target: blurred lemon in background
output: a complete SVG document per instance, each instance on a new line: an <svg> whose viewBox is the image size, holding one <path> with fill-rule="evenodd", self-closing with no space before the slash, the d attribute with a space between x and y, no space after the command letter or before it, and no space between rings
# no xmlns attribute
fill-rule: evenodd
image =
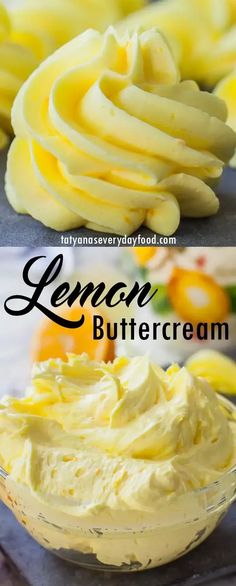
<svg viewBox="0 0 236 586"><path fill-rule="evenodd" d="M157 248L155 247L136 247L132 249L131 248L135 262L138 266L143 268L146 267L147 263L157 254Z"/></svg>
<svg viewBox="0 0 236 586"><path fill-rule="evenodd" d="M216 391L228 394L236 394L236 365L235 361L216 351L212 350L204 350L198 352L188 359L186 365L189 371L196 376L205 378Z"/></svg>
<svg viewBox="0 0 236 586"><path fill-rule="evenodd" d="M11 0L5 0L5 5L0 1L0 149L5 147L12 132L11 123L11 109L15 98L22 84L37 67L41 62L58 48L88 28L93 28L103 31L110 25L115 23L134 10L144 6L146 0Z"/></svg>
<svg viewBox="0 0 236 586"><path fill-rule="evenodd" d="M211 277L201 272L175 268L172 276L168 285L168 292L169 298L173 307L176 312L182 319L195 325L202 321L207 323L222 321L226 318L230 310L230 299L225 290Z"/></svg>
<svg viewBox="0 0 236 586"><path fill-rule="evenodd" d="M233 72L224 78L219 83L216 87L215 92L217 96L224 100L227 106L228 112L228 123L236 132L236 67ZM236 153L231 161L231 167L236 167ZM236 34L235 36L235 43L236 41Z"/></svg>

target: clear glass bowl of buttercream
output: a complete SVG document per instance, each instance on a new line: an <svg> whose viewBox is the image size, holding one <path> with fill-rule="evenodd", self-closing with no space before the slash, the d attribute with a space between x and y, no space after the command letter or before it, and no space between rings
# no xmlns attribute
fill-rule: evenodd
<svg viewBox="0 0 236 586"><path fill-rule="evenodd" d="M221 475L218 480L203 488L167 499L156 515L131 513L127 524L127 511L111 518L109 524L102 521L102 512L98 512L96 524L90 522L88 518L82 520L64 512L59 514L53 502L46 505L40 502L27 487L17 484L0 466L0 498L34 539L47 550L65 560L89 569L113 572L134 572L158 567L184 556L207 539L220 523L236 499L236 463L231 469ZM232 428L234 436L236 436L236 406L224 397L219 395L219 401Z"/></svg>

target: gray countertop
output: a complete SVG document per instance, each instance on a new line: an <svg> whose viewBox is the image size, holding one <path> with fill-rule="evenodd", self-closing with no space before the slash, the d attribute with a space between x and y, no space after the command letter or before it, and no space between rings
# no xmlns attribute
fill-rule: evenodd
<svg viewBox="0 0 236 586"><path fill-rule="evenodd" d="M47 552L31 539L23 528L17 523L12 514L5 506L0 504L0 586L51 586L55 584L59 586L120 586L122 580L122 586L198 586L202 585L221 586L234 586L236 582L236 505L232 506L231 510L220 526L207 541L191 553L173 563L158 569L148 571L143 573L123 574L117 574L93 572L67 563Z"/></svg>
<svg viewBox="0 0 236 586"><path fill-rule="evenodd" d="M221 209L217 216L207 219L192 220L188 219L182 220L181 225L176 235L177 240L176 245L181 246L236 246L236 172L227 168L218 189L218 193L221 203ZM4 176L6 164L6 153L0 153L0 246L61 246L61 236L63 235L56 232L45 227L30 217L22 215L18 215L12 210L7 201L4 192ZM72 231L68 234L75 236L88 237L99 236L94 232L81 228L82 229ZM146 229L141 229L140 233L145 237L153 236L153 233Z"/></svg>

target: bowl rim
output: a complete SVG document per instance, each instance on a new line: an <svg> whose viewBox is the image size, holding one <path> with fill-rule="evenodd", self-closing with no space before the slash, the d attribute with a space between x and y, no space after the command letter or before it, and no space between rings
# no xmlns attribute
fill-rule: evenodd
<svg viewBox="0 0 236 586"><path fill-rule="evenodd" d="M234 501L236 498L236 461L235 464L225 472L221 475L220 475L218 479L203 487L193 490L187 492L178 496L181 498L188 496L195 495L201 495L211 491L213 489L224 483L229 477L235 475L235 490ZM228 421L236 424L236 405L230 400L220 393L216 393L217 397L218 397L219 401L226 410L229 416ZM10 474L0 465L0 479L6 480Z"/></svg>

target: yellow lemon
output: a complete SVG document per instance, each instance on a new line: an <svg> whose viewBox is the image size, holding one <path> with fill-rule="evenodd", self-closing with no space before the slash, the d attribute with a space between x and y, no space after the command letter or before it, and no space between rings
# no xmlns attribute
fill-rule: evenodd
<svg viewBox="0 0 236 586"><path fill-rule="evenodd" d="M223 288L215 282L213 278L201 272L175 268L168 286L168 294L172 304L176 312L182 319L195 325L200 322L206 322L206 323L222 321L226 318L230 311L230 301L229 297Z"/></svg>
<svg viewBox="0 0 236 586"><path fill-rule="evenodd" d="M206 379L217 392L224 392L228 394L236 394L236 362L222 354L213 350L203 350L193 355L187 362L186 365L189 371L196 376L202 377Z"/></svg>

